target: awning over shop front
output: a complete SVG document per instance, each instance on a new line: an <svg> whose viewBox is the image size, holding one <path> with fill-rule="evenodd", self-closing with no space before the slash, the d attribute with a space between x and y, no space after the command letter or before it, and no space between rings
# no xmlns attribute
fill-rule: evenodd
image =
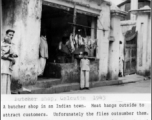
<svg viewBox="0 0 152 120"><path fill-rule="evenodd" d="M78 1L80 0L77 0L77 2L74 0L70 1L72 0L43 0L43 5L47 5L53 7L55 7L59 9L63 9L68 11L71 9L69 8L74 8L74 4L76 4L76 8L78 13L84 14L97 17L98 16L100 15L101 9L101 7L96 3L95 5L95 2L91 3L90 3L86 0L83 1L83 3L81 2Z"/></svg>
<svg viewBox="0 0 152 120"><path fill-rule="evenodd" d="M135 38L137 34L135 25L133 28L132 26L132 29L128 31L127 32L125 36L125 41L129 41Z"/></svg>

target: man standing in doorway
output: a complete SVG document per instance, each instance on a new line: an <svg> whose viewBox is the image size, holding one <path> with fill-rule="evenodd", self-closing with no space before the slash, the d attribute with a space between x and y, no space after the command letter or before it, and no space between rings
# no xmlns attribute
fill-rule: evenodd
<svg viewBox="0 0 152 120"><path fill-rule="evenodd" d="M11 65L10 67L11 63L13 65L15 64L15 60L14 60L13 56L18 56L16 55L12 52L12 44L11 42L14 36L15 31L14 30L10 30L10 29L6 31L6 35L3 41L1 41L1 94L11 94L11 79L12 69L10 69Z"/></svg>
<svg viewBox="0 0 152 120"><path fill-rule="evenodd" d="M41 33L40 42L40 48L39 46L40 54L39 65L38 72L38 76L42 76L45 68L46 62L46 61L48 58L48 47L46 35L44 31Z"/></svg>

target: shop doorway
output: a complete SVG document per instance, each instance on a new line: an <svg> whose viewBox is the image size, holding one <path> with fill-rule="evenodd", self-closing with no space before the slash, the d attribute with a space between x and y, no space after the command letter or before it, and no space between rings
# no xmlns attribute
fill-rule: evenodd
<svg viewBox="0 0 152 120"><path fill-rule="evenodd" d="M128 75L137 73L136 72L137 54L137 36L136 27L133 27L132 30L131 30L126 33L125 40L125 48L124 63L124 75Z"/></svg>
<svg viewBox="0 0 152 120"><path fill-rule="evenodd" d="M42 7L41 29L41 32L44 31L46 32L47 41L48 45L48 51L49 57L46 63L46 67L45 67L43 76L40 77L43 78L61 78L60 67L58 67L58 64L69 64L73 62L72 59L72 57L70 52L69 50L66 54L66 57L62 57L64 56L62 52L59 50L59 46L60 42L64 40L68 40L70 38L70 34L73 33L73 27L77 28L76 29L75 33L76 35L78 31L81 30L81 33L82 37L89 37L93 36L93 38L96 38L96 29L92 29L91 26L93 19L95 22L97 18L83 14L79 13L77 13L77 17L76 24L73 24L73 10L72 8L68 8L56 5L52 6L47 5L43 4ZM53 65L51 64L57 64L55 65L51 66Z"/></svg>

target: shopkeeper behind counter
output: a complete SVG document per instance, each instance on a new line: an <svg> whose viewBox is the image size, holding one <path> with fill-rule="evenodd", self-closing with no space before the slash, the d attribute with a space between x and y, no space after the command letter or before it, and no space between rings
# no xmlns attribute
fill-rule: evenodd
<svg viewBox="0 0 152 120"><path fill-rule="evenodd" d="M59 48L58 55L58 62L61 63L69 63L71 60L71 49L69 37L63 37L61 42L59 42L59 45L58 48L59 46L58 50Z"/></svg>

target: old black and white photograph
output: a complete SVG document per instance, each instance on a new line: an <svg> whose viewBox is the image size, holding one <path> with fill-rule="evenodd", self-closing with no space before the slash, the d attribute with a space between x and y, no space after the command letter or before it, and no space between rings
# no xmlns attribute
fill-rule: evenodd
<svg viewBox="0 0 152 120"><path fill-rule="evenodd" d="M1 0L1 31L1 94L92 94L96 93L100 94L107 93L146 93L150 93L151 75L151 0Z"/></svg>
<svg viewBox="0 0 152 120"><path fill-rule="evenodd" d="M1 119L4 120L89 120L151 120L151 0L0 0L1 38Z"/></svg>

